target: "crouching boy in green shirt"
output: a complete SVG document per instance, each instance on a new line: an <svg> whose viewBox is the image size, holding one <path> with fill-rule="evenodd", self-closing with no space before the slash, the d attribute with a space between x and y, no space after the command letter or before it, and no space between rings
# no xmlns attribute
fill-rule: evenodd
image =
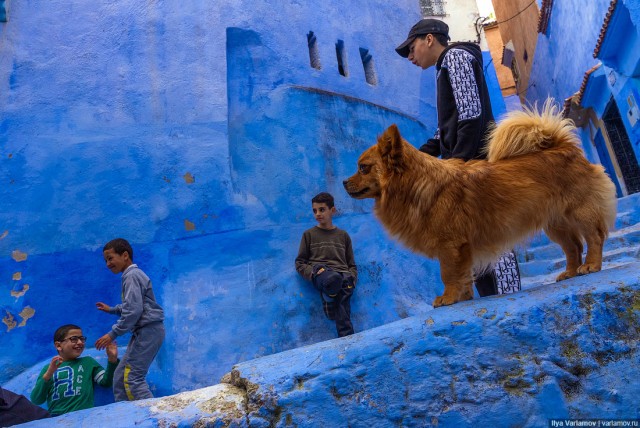
<svg viewBox="0 0 640 428"><path fill-rule="evenodd" d="M58 356L53 357L50 363L42 369L31 395L31 401L36 404L47 402L49 413L54 416L70 412L94 407L94 383L107 388L112 385L114 371L118 363L117 352L117 345L113 342L105 348L108 362L106 371L93 357L80 357L85 348L86 340L80 327L69 324L58 328L54 335L54 345L58 352Z"/></svg>

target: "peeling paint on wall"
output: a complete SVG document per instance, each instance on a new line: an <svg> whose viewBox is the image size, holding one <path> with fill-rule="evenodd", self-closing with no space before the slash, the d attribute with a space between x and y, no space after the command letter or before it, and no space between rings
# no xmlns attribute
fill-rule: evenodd
<svg viewBox="0 0 640 428"><path fill-rule="evenodd" d="M8 230L5 230L2 234L1 236L0 234L0 240L5 238L8 234L9 233Z"/></svg>
<svg viewBox="0 0 640 428"><path fill-rule="evenodd" d="M12 252L12 258L17 262L25 261L27 258L27 254L22 252L18 250L16 250Z"/></svg>
<svg viewBox="0 0 640 428"><path fill-rule="evenodd" d="M185 228L188 231L192 231L196 229L195 224L192 222L186 219L184 220Z"/></svg>
<svg viewBox="0 0 640 428"><path fill-rule="evenodd" d="M22 277L21 272L15 272L12 277L13 280L17 281L21 280Z"/></svg>
<svg viewBox="0 0 640 428"><path fill-rule="evenodd" d="M187 184L191 184L195 182L195 178L193 177L191 173L187 172L184 176L184 179Z"/></svg>
<svg viewBox="0 0 640 428"><path fill-rule="evenodd" d="M2 321L7 327L7 332L11 331L12 329L16 327L17 323L14 317L9 311L5 310L5 311L7 315L3 317Z"/></svg>
<svg viewBox="0 0 640 428"><path fill-rule="evenodd" d="M18 327L22 327L26 325L27 320L33 317L35 313L35 309L31 308L32 307L26 306L19 314L19 315L22 319L22 320L18 326Z"/></svg>
<svg viewBox="0 0 640 428"><path fill-rule="evenodd" d="M12 290L11 292L11 296L16 298L17 299L20 297L24 296L29 289L30 288L28 284L24 284L22 288L22 290Z"/></svg>

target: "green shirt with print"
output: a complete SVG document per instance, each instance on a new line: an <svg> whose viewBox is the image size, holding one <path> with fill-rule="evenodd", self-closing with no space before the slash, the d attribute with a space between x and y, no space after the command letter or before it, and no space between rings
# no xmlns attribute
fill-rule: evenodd
<svg viewBox="0 0 640 428"><path fill-rule="evenodd" d="M50 380L46 381L42 378L50 365L45 366L41 371L31 394L31 401L36 404L47 403L49 413L55 416L70 412L94 407L94 383L107 388L112 385L114 372L118 362L112 363L108 362L106 370L92 357L81 357L76 359L63 362L58 368Z"/></svg>

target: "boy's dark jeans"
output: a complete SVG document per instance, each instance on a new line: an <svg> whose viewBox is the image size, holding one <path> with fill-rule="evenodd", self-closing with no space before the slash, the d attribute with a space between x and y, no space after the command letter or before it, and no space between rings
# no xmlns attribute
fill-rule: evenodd
<svg viewBox="0 0 640 428"><path fill-rule="evenodd" d="M495 272L491 271L476 278L475 283L476 288L480 297L490 296L498 294Z"/></svg>
<svg viewBox="0 0 640 428"><path fill-rule="evenodd" d="M329 306L329 310L335 320L337 333L340 338L354 333L353 325L350 319L351 310L350 305L350 300L355 288L353 284L353 277L349 274L336 272L325 266L325 271L319 274L314 274L313 279L313 284L321 293L322 298Z"/></svg>

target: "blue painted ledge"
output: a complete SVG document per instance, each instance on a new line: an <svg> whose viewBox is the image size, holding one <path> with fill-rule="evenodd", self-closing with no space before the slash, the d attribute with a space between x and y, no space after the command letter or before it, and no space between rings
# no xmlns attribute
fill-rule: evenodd
<svg viewBox="0 0 640 428"><path fill-rule="evenodd" d="M594 274L525 290L519 293L479 299L433 310L422 317L411 317L342 339L336 339L245 362L235 366L220 385L172 396L133 403L118 403L23 426L96 426L106 420L111 427L212 426L384 427L389 426L417 427L506 426L531 427L548 426L548 418L640 418L640 368L638 344L640 336L640 262L634 262Z"/></svg>

